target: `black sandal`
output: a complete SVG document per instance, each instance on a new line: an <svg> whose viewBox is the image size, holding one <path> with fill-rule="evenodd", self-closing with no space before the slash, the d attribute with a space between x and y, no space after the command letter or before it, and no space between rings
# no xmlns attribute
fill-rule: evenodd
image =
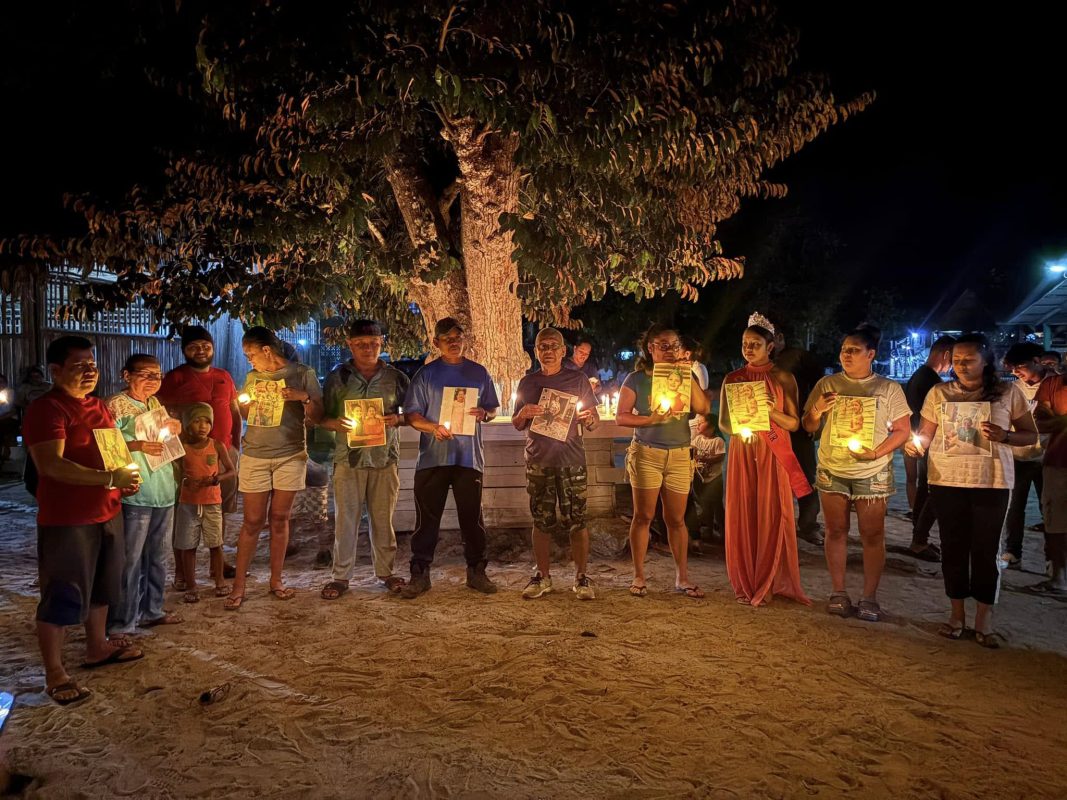
<svg viewBox="0 0 1067 800"><path fill-rule="evenodd" d="M339 598L348 591L349 587L348 583L334 580L326 583L320 593L321 597L325 600L335 600Z"/></svg>
<svg viewBox="0 0 1067 800"><path fill-rule="evenodd" d="M852 616L853 608L849 595L845 592L833 592L830 596L827 605L827 613L845 618Z"/></svg>
<svg viewBox="0 0 1067 800"><path fill-rule="evenodd" d="M937 632L939 636L952 640L958 640L962 637L964 630L964 625L961 623L958 627L950 623L942 623L939 627Z"/></svg>
<svg viewBox="0 0 1067 800"><path fill-rule="evenodd" d="M975 637L976 642L981 646L988 649L999 649L1008 643L1005 637L999 633L995 632L986 633L976 632Z"/></svg>

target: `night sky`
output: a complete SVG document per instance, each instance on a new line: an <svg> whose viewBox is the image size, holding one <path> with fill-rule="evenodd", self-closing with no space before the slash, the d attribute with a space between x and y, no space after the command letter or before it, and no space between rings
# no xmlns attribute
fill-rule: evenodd
<svg viewBox="0 0 1067 800"><path fill-rule="evenodd" d="M827 72L840 99L871 89L879 95L869 111L829 132L770 176L790 184L790 196L784 201L747 201L741 214L721 229L728 254L741 254L764 234L765 221L774 213L794 209L841 240L841 259L863 282L899 288L919 322L942 294L973 286L1000 317L1006 315L1042 276L1044 262L1067 254L1067 198L1061 103L1064 71L1052 12L1016 3L989 10L978 4L833 2L781 3L782 13L801 29L804 66ZM176 143L188 135L193 121L160 112L172 106L156 98L147 82L126 77L133 58L122 46L122 21L82 11L77 34L55 32L52 7L0 11L5 168L0 236L53 226L62 192L90 189L116 193L136 179L157 173L163 159L156 145Z"/></svg>

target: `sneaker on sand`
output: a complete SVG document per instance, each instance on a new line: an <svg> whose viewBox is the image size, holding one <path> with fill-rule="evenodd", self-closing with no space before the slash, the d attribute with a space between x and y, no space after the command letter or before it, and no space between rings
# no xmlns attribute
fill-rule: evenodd
<svg viewBox="0 0 1067 800"><path fill-rule="evenodd" d="M579 600L591 600L595 599L595 593L592 581L587 575L583 574L577 577L577 580L571 589Z"/></svg>
<svg viewBox="0 0 1067 800"><path fill-rule="evenodd" d="M529 581L522 591L522 595L523 599L533 599L538 598L553 591L552 582L551 577L544 577L538 571Z"/></svg>

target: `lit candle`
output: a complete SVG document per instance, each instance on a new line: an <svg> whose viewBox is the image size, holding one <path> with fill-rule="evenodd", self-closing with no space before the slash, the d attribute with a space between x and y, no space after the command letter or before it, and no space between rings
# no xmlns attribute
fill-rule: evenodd
<svg viewBox="0 0 1067 800"><path fill-rule="evenodd" d="M578 401L576 406L576 410L579 412L582 410L583 406L582 402Z"/></svg>
<svg viewBox="0 0 1067 800"><path fill-rule="evenodd" d="M666 396L661 396L658 401L661 412L665 413L670 410L671 404L670 399Z"/></svg>
<svg viewBox="0 0 1067 800"><path fill-rule="evenodd" d="M135 462L131 462L125 466L125 470L126 469L133 472L139 472L139 465Z"/></svg>
<svg viewBox="0 0 1067 800"><path fill-rule="evenodd" d="M449 421L444 421L444 426L447 431L450 431L451 427L451 422Z"/></svg>
<svg viewBox="0 0 1067 800"><path fill-rule="evenodd" d="M744 442L749 442L751 439L753 434L752 430L748 427L742 427L739 432L741 437Z"/></svg>
<svg viewBox="0 0 1067 800"><path fill-rule="evenodd" d="M912 438L912 442L914 446L921 454L924 450L922 442L918 434L913 434Z"/></svg>
<svg viewBox="0 0 1067 800"><path fill-rule="evenodd" d="M252 397L247 393L241 393L238 397L239 403L243 405L250 403Z"/></svg>
<svg viewBox="0 0 1067 800"><path fill-rule="evenodd" d="M398 406L397 414L403 414L403 408L402 406Z"/></svg>
<svg viewBox="0 0 1067 800"><path fill-rule="evenodd" d="M847 444L849 450L854 453L858 453L863 450L863 446L861 442L856 438L850 438Z"/></svg>
<svg viewBox="0 0 1067 800"><path fill-rule="evenodd" d="M5 403L9 402L10 398L10 392L8 389L0 390L0 403Z"/></svg>
<svg viewBox="0 0 1067 800"><path fill-rule="evenodd" d="M355 427L356 423L355 419L346 417L343 422L346 424L347 428L351 429Z"/></svg>

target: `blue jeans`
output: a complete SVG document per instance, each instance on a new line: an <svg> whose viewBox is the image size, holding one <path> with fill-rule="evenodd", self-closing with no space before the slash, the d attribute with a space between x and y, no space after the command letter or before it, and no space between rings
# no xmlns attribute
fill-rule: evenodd
<svg viewBox="0 0 1067 800"><path fill-rule="evenodd" d="M172 534L174 507L154 508L122 504L125 534L125 562L122 574L122 599L118 606L109 608L108 633L128 633L134 630L138 622L158 619L164 616L164 596L166 576L165 562L168 546L168 537Z"/></svg>

